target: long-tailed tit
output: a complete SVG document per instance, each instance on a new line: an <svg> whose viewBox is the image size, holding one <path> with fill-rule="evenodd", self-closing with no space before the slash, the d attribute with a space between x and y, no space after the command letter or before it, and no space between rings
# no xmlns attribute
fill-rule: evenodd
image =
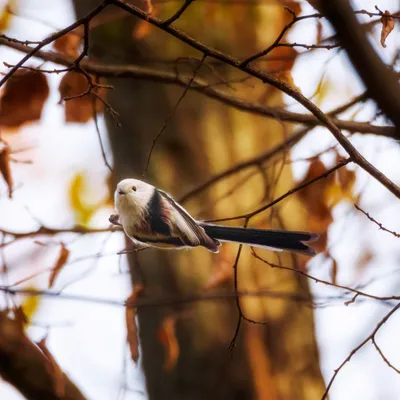
<svg viewBox="0 0 400 400"><path fill-rule="evenodd" d="M168 194L142 181L134 179L125 179L118 183L115 193L115 208L119 215L119 220L127 236L134 242L150 246L165 248L180 248L202 246L213 252L217 252L221 242L233 242L276 251L284 250L297 252L313 256L316 252L306 244L317 239L318 235L312 233L291 231L258 229L234 227L216 225L196 220ZM117 223L117 215L110 216L110 222Z"/></svg>

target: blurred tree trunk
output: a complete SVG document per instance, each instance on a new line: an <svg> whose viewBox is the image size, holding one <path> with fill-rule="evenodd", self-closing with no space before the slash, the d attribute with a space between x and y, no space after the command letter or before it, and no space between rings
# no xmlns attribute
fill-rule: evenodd
<svg viewBox="0 0 400 400"><path fill-rule="evenodd" d="M312 309L290 299L265 298L241 299L242 310L249 318L268 322L263 325L243 323L232 358L228 347L236 327L238 312L234 301L194 303L184 309L163 307L139 310L141 354L150 399L260 399L311 400L320 398L324 390L324 383L320 372ZM215 173L266 150L284 138L285 131L282 125L274 121L239 112L189 91L157 143L146 179L168 191L177 198ZM141 178L153 138L163 125L182 92L182 88L135 80L109 79L114 89L109 92L108 101L119 114L122 125L119 129L111 116L105 115L114 160L113 184L122 178L131 177ZM176 25L199 39L228 53L243 56L263 48L274 39L284 23L284 11L282 6L255 7L239 5L222 6L215 3L194 2ZM180 252L147 251L139 254L141 267L146 279L146 294L160 296L206 292L205 286L213 272L228 264L230 273L238 246L226 245L219 255L213 255L202 249ZM106 24L95 29L91 34L91 57L108 64L139 63L145 58L172 59L185 56L200 60L202 56L154 27L146 33L147 26L131 17L117 17L113 15ZM207 193L184 205L195 215L206 218L230 216L254 209L265 196L273 197L292 186L291 169L285 167L275 191L268 190L262 174L257 173L226 200L216 202L220 196L243 179L243 173L223 181ZM291 272L271 269L253 258L247 248L242 253L239 265L239 289L244 290L268 289L311 297L307 282ZM159 329L165 316L172 314L177 319L176 330L180 351L176 366L167 370L166 355L158 337ZM297 201L293 200L276 219L266 214L254 221L265 226L281 224L290 229L306 227L306 216ZM270 104L282 103L281 94L250 80L240 86L251 100L263 98ZM218 77L244 78L235 71L214 67L212 74L206 66L199 71L218 83ZM80 17L97 4L97 0L74 0L76 12ZM161 19L173 14L179 4L169 2L156 9ZM187 61L164 66L179 71L193 72L197 64ZM285 265L294 265L291 255L284 254L279 258ZM218 288L233 290L231 278ZM145 35L143 39L133 39L133 33ZM131 258L132 277L135 281L134 262ZM266 253L266 257L276 262L275 255Z"/></svg>

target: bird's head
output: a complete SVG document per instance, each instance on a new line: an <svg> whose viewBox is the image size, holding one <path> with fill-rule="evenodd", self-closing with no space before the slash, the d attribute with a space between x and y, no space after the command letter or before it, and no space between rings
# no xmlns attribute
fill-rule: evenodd
<svg viewBox="0 0 400 400"><path fill-rule="evenodd" d="M119 214L123 215L127 213L142 213L146 208L147 204L151 198L154 192L155 188L151 185L139 180L135 179L124 179L118 183L114 196L116 210L117 210Z"/></svg>

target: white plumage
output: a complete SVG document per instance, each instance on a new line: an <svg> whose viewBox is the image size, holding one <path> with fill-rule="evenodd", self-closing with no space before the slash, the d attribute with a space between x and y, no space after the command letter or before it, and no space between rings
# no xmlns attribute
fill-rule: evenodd
<svg viewBox="0 0 400 400"><path fill-rule="evenodd" d="M119 216L119 220L126 234L130 239L143 245L165 248L180 248L202 246L213 252L217 252L221 241L241 243L276 251L289 250L311 255L315 254L314 250L305 243L318 239L318 235L312 233L240 228L215 225L197 221L168 194L142 181L134 179L123 179L117 186L115 193L115 207ZM113 217L110 221L115 222Z"/></svg>

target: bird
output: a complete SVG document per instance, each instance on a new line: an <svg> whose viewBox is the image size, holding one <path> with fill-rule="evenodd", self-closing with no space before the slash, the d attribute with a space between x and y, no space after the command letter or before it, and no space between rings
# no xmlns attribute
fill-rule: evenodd
<svg viewBox="0 0 400 400"><path fill-rule="evenodd" d="M194 219L187 211L166 192L138 179L123 179L117 185L114 196L116 214L111 215L109 219L111 223L121 225L126 235L136 244L143 248L152 247L166 249L184 249L201 246L212 252L217 253L222 242L231 242L276 251L288 251L300 253L310 256L316 255L315 250L307 244L319 238L318 234L306 232L249 228L218 225Z"/></svg>

